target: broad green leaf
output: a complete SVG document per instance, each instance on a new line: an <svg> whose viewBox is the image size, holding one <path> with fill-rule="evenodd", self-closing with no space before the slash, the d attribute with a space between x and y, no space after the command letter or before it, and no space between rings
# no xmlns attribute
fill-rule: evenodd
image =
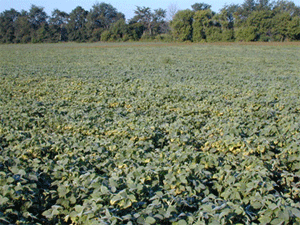
<svg viewBox="0 0 300 225"><path fill-rule="evenodd" d="M270 215L262 215L259 219L260 223L265 225L270 223L270 222L272 219Z"/></svg>
<svg viewBox="0 0 300 225"><path fill-rule="evenodd" d="M52 210L50 209L45 211L41 214L47 218L51 219L53 217Z"/></svg>
<svg viewBox="0 0 300 225"><path fill-rule="evenodd" d="M104 186L101 186L101 190L102 194L108 194L109 192L108 188Z"/></svg>
<svg viewBox="0 0 300 225"><path fill-rule="evenodd" d="M76 205L75 207L75 211L78 213L82 213L84 209L84 207L80 205Z"/></svg>
<svg viewBox="0 0 300 225"><path fill-rule="evenodd" d="M279 225L284 224L285 220L284 222L284 219L278 218L274 219L270 222L270 224L275 225Z"/></svg>
<svg viewBox="0 0 300 225"><path fill-rule="evenodd" d="M146 223L149 224L155 224L156 222L156 220L152 217L148 216L145 220Z"/></svg>
<svg viewBox="0 0 300 225"><path fill-rule="evenodd" d="M255 202L250 205L252 205L254 209L259 209L263 206L262 205L260 202L256 201Z"/></svg>
<svg viewBox="0 0 300 225"><path fill-rule="evenodd" d="M295 208L292 208L291 211L295 217L300 218L300 210Z"/></svg>
<svg viewBox="0 0 300 225"><path fill-rule="evenodd" d="M79 216L81 214L77 213L79 212L73 211L68 215L72 218L75 218Z"/></svg>
<svg viewBox="0 0 300 225"><path fill-rule="evenodd" d="M184 220L180 220L175 224L180 225L187 225L187 222Z"/></svg>
<svg viewBox="0 0 300 225"><path fill-rule="evenodd" d="M112 205L116 204L116 202L117 202L123 199L124 198L120 195L119 194L115 195L110 201L111 206Z"/></svg>

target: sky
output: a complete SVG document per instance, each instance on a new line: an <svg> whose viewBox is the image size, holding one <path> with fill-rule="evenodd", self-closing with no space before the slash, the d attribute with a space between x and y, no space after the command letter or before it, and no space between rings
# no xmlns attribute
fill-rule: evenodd
<svg viewBox="0 0 300 225"><path fill-rule="evenodd" d="M54 9L58 9L65 12L69 13L78 6L80 6L89 11L93 5L99 2L104 2L110 4L125 15L126 19L131 19L134 15L134 11L137 6L143 7L143 6L151 8L152 10L160 8L164 9L168 11L171 5L176 7L177 10L181 10L191 8L191 5L198 2L204 2L211 5L213 11L218 12L226 4L242 4L245 0L212 0L208 1L202 0L199 1L195 0L181 0L183 1L175 0L126 0L128 1L122 0L83 0L49 0L45 1L37 0L0 0L0 12L11 9L12 8L20 12L20 11L24 10L29 11L32 5L43 7L48 16L51 16ZM293 2L298 6L300 6L300 0L294 0Z"/></svg>

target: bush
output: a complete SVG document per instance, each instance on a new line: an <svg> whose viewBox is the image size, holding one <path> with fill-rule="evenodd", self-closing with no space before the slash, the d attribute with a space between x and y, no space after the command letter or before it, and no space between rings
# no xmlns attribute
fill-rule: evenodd
<svg viewBox="0 0 300 225"><path fill-rule="evenodd" d="M107 31L102 32L101 37L101 41L109 41L111 37L111 35L110 31L106 30Z"/></svg>
<svg viewBox="0 0 300 225"><path fill-rule="evenodd" d="M144 33L141 38L140 40L143 41L150 41L154 40L154 36L152 36L149 34L148 33Z"/></svg>
<svg viewBox="0 0 300 225"><path fill-rule="evenodd" d="M236 34L236 40L239 41L243 41L247 42L251 41L255 41L257 37L255 28L253 27L244 27L246 28L241 28L237 29Z"/></svg>
<svg viewBox="0 0 300 225"><path fill-rule="evenodd" d="M206 40L209 42L217 42L222 41L222 33L220 28L216 27L211 27L206 30Z"/></svg>
<svg viewBox="0 0 300 225"><path fill-rule="evenodd" d="M154 38L158 41L167 42L172 42L174 40L172 35L168 34L159 34L161 35L158 35Z"/></svg>

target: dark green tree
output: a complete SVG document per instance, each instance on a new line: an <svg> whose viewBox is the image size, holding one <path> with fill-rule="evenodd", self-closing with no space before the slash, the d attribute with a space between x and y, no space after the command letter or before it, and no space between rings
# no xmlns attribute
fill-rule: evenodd
<svg viewBox="0 0 300 225"><path fill-rule="evenodd" d="M268 41L272 39L271 29L272 23L271 23L273 15L272 8L272 3L268 0L247 0L239 7L238 7L234 14L234 24L235 36L236 40L241 41Z"/></svg>
<svg viewBox="0 0 300 225"><path fill-rule="evenodd" d="M30 24L27 11L22 11L20 15L15 22L15 38L16 38L15 42L18 43L27 43L31 42L31 24Z"/></svg>
<svg viewBox="0 0 300 225"><path fill-rule="evenodd" d="M291 21L289 22L287 30L287 34L288 38L292 41L296 40L300 40L300 18L298 15L297 17L293 17Z"/></svg>
<svg viewBox="0 0 300 225"><path fill-rule="evenodd" d="M198 11L211 9L211 5L204 3L196 3L191 6L194 11Z"/></svg>
<svg viewBox="0 0 300 225"><path fill-rule="evenodd" d="M35 34L35 38L34 38L33 42L37 43L48 42L52 42L51 36L51 32L49 26L49 24L48 23L44 23L42 24L41 24L39 28L38 28L34 34Z"/></svg>
<svg viewBox="0 0 300 225"><path fill-rule="evenodd" d="M127 34L128 34L128 26L125 21L124 19L120 19L113 24L112 25L109 31L110 32L109 39L115 41L127 41L129 38ZM100 40L104 40L108 38L104 38Z"/></svg>
<svg viewBox="0 0 300 225"><path fill-rule="evenodd" d="M47 21L48 16L47 15L43 7L39 7L34 5L32 5L30 9L28 14L29 22L31 25L31 40L33 43L42 42L45 40L43 39L48 39L50 35L49 32L50 32L49 27Z"/></svg>
<svg viewBox="0 0 300 225"><path fill-rule="evenodd" d="M71 41L82 42L87 41L87 32L86 27L87 19L86 19L88 12L81 7L79 6L72 10L72 11L69 16L69 21L67 25L66 26L68 34L68 40Z"/></svg>
<svg viewBox="0 0 300 225"><path fill-rule="evenodd" d="M204 10L196 11L193 17L193 25L192 23L193 31L193 41L196 42L205 41L206 39L206 30L214 25L212 19L213 15L211 10L207 9L209 10Z"/></svg>
<svg viewBox="0 0 300 225"><path fill-rule="evenodd" d="M163 9L159 8L160 9L155 9L153 14L152 25L153 34L155 35L164 33L168 32L168 26L165 19L166 19L167 11Z"/></svg>
<svg viewBox="0 0 300 225"><path fill-rule="evenodd" d="M166 20L165 22L166 14L166 10L160 9L162 8L156 9L155 9L153 13L149 7L139 7L137 6L136 10L133 12L135 12L135 16L131 19L130 24L137 24L142 25L143 29L143 38L151 38L158 34L160 34L166 31Z"/></svg>
<svg viewBox="0 0 300 225"><path fill-rule="evenodd" d="M229 5L225 5L220 11L221 16L223 21L226 22L227 22L227 28L232 28L234 27L235 17L237 13L239 10L240 6L237 4L231 4Z"/></svg>
<svg viewBox="0 0 300 225"><path fill-rule="evenodd" d="M141 7L137 6L135 12L134 10L135 16L131 19L131 23L140 23L143 27L143 35L146 35L147 32L151 37L152 33L152 20L153 16L150 8L148 7Z"/></svg>
<svg viewBox="0 0 300 225"><path fill-rule="evenodd" d="M233 41L234 39L234 17L233 15L235 11L234 9L234 5L230 5L232 6L226 6L221 9L220 13L215 15L214 14L213 20L214 18L214 23L218 26L216 27L220 27L222 35L221 41Z"/></svg>
<svg viewBox="0 0 300 225"><path fill-rule="evenodd" d="M292 18L290 14L291 13L285 12L281 13L279 13L274 16L272 22L272 37L274 41L284 41L288 38L289 34L288 26L291 22Z"/></svg>
<svg viewBox="0 0 300 225"><path fill-rule="evenodd" d="M186 10L182 10L177 12L174 17L174 18L170 23L171 28L171 32L175 40L182 41L191 41L193 36L193 17L195 12L191 10L187 9Z"/></svg>
<svg viewBox="0 0 300 225"><path fill-rule="evenodd" d="M242 8L245 13L245 15L248 15L255 10L256 10L256 6L257 4L255 0L245 0L241 7L242 7Z"/></svg>
<svg viewBox="0 0 300 225"><path fill-rule="evenodd" d="M235 30L235 38L237 41L241 41L248 42L255 41L257 37L256 35L256 31L255 27L248 27L244 26L246 27L240 27L236 29Z"/></svg>
<svg viewBox="0 0 300 225"><path fill-rule="evenodd" d="M272 37L272 31L271 33L272 27L272 22L273 14L271 10L263 10L259 11L255 11L251 14L250 15L247 20L246 27L251 27L254 29L255 33L255 39L253 40L260 41L270 41Z"/></svg>
<svg viewBox="0 0 300 225"><path fill-rule="evenodd" d="M268 11L272 9L272 3L270 3L270 0L258 0L257 4L256 2L255 10L258 11Z"/></svg>
<svg viewBox="0 0 300 225"><path fill-rule="evenodd" d="M136 21L131 20L128 25L128 39L131 40L136 41L140 40L143 35L145 28L143 24L139 22L134 22Z"/></svg>
<svg viewBox="0 0 300 225"><path fill-rule="evenodd" d="M68 39L67 29L66 27L68 22L69 16L66 12L61 11L57 9L56 9L52 12L52 16L49 21L52 37L51 37L54 42L61 41L67 41Z"/></svg>
<svg viewBox="0 0 300 225"><path fill-rule="evenodd" d="M15 26L14 24L20 15L21 14L14 9L10 9L12 10L7 10L1 13L0 16L0 39L2 43L13 43L15 40Z"/></svg>
<svg viewBox="0 0 300 225"><path fill-rule="evenodd" d="M275 14L284 13L286 12L290 14L290 16L300 16L300 7L295 5L295 3L291 1L282 0L278 0L278 1L274 3L273 8L273 10Z"/></svg>
<svg viewBox="0 0 300 225"><path fill-rule="evenodd" d="M236 27L240 27L244 26L244 24L251 13L256 10L256 4L255 0L245 0L243 4L239 6L234 15L235 21L235 23Z"/></svg>
<svg viewBox="0 0 300 225"><path fill-rule="evenodd" d="M4 11L0 13L0 43L13 43L75 41L77 42L94 41L121 41L146 39L189 41L199 42L200 41L261 41L289 41L300 40L300 7L295 5L294 1L282 0L244 0L243 4L239 5L235 4L225 5L218 14L211 11L211 5L204 3L196 3L191 6L193 10L173 10L172 20L167 22L166 19L166 10L160 9L152 10L148 7L136 7L135 15L127 24L124 14L120 13L111 5L103 2L94 4L91 10L87 11L78 5L69 15L65 12L55 9L49 19L43 7L32 5L28 13L24 10L20 13L13 9Z"/></svg>
<svg viewBox="0 0 300 225"><path fill-rule="evenodd" d="M31 7L28 15L30 24L31 24L34 30L36 30L43 24L47 23L47 19L48 17L43 7L40 7L33 5Z"/></svg>
<svg viewBox="0 0 300 225"><path fill-rule="evenodd" d="M125 18L124 14L118 12L112 5L105 3L96 3L92 8L88 14L87 19L87 26L90 37L93 41L97 41L100 40L101 34L104 30L109 30L110 26L114 23L120 19L125 19Z"/></svg>

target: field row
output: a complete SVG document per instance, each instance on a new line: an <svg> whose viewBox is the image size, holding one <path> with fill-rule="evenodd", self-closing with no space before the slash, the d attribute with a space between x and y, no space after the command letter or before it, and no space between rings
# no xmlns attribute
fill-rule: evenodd
<svg viewBox="0 0 300 225"><path fill-rule="evenodd" d="M295 224L300 222L300 151L300 109L299 46L205 45L130 46L102 48L95 44L65 45L0 46L0 64L0 222L4 224L178 224Z"/></svg>

